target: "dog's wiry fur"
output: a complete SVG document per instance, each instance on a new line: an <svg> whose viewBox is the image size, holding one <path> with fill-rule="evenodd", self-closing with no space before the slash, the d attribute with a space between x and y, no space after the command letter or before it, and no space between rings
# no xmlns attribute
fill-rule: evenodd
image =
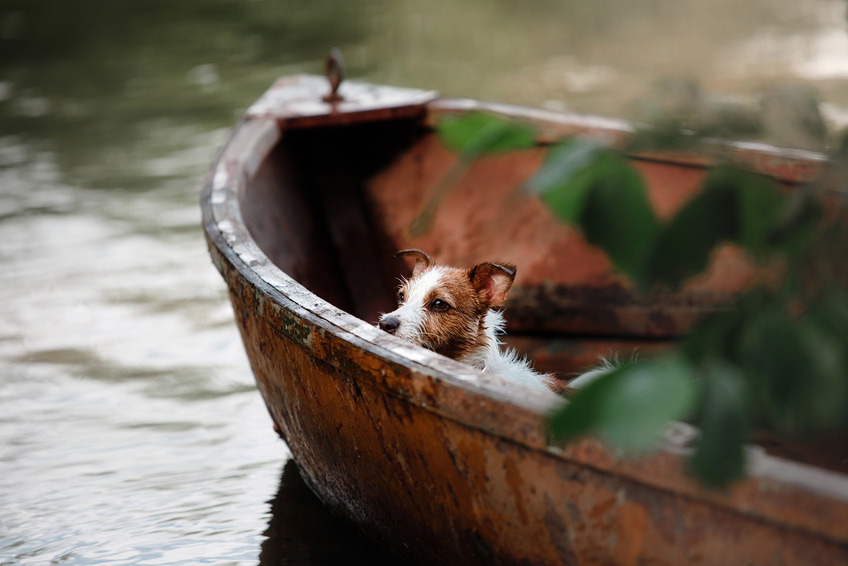
<svg viewBox="0 0 848 566"><path fill-rule="evenodd" d="M416 263L411 278L402 282L398 295L399 306L395 311L381 315L379 327L403 339L511 381L542 390L551 390L552 377L532 371L526 360L519 358L514 351L502 351L498 336L503 333L504 320L501 312L492 309L502 306L515 278L515 265L485 262L468 269L436 265L427 254L419 250L404 250L398 254L415 257Z"/></svg>

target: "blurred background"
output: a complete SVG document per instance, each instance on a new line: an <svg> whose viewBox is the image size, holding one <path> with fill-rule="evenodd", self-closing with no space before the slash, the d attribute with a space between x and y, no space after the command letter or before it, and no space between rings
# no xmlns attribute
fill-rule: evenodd
<svg viewBox="0 0 848 566"><path fill-rule="evenodd" d="M200 227L199 192L205 172L228 131L250 103L281 74L321 71L330 47L342 48L350 76L373 82L438 90L444 93L650 121L671 116L681 124L737 138L756 139L815 151L835 147L848 123L848 40L844 0L492 0L365 0L359 1L165 0L0 0L0 564L293 564L374 563L382 559L320 507L300 481L254 387L221 279L210 263Z"/></svg>

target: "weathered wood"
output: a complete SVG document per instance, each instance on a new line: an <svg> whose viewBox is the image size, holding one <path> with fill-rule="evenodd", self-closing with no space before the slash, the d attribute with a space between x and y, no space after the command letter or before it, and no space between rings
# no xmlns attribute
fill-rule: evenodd
<svg viewBox="0 0 848 566"><path fill-rule="evenodd" d="M563 448L548 443L546 416L562 402L553 396L529 390L403 342L324 300L335 294L350 297L351 280L335 254L344 237L325 224L324 210L310 193L308 177L315 170L294 131L325 140L327 151L342 151L355 130L361 158L373 154L369 164L353 171L351 183L364 189L357 213L368 215L379 248L387 249L403 240L403 200L418 202L451 159L423 127L445 106L430 94L411 93L409 109L396 97L386 113L373 106L353 120L340 111L304 116L285 107L288 89L304 78L279 81L258 111L239 126L210 173L202 198L204 225L212 258L228 285L236 319L262 396L309 485L328 507L352 520L383 546L416 564L528 564L829 564L848 563L848 477L777 458L752 447L749 459L750 478L721 493L704 490L686 475L682 459L688 448L671 437L657 454L626 460L590 438ZM498 201L538 163L538 151L475 166L451 198L470 215L458 236L436 225L445 241L431 241L436 257L463 260L510 258L477 256L497 251L474 239L474 231L496 218L486 235L502 229L516 239L526 234L512 225L540 221L533 204L503 215ZM623 283L611 272L604 257L572 240L565 256L577 264L571 272L554 261L528 268L521 284L529 296L559 285L581 288L576 298ZM533 353L573 351L554 363L564 368L605 347L624 350L640 340L515 335L514 343ZM711 285L699 282L708 299L681 305L695 313L717 306L734 288L718 274ZM368 120L397 123L399 115L409 131L409 144L392 151L398 139L368 125ZM325 94L313 79L297 87L297 100ZM523 250L530 261L536 248L550 256L549 242L528 239ZM615 316L639 306L623 286ZM518 293L516 319L530 326L540 315L524 315ZM666 160L661 168L680 180L688 175ZM600 333L623 326L610 316L607 327L594 319ZM718 268L736 276L732 265L719 259ZM302 267L309 257L332 265ZM648 328L644 323L628 323L633 334ZM490 192L467 189L476 184L489 187ZM656 208L680 206L662 200ZM556 237L573 238L565 228Z"/></svg>

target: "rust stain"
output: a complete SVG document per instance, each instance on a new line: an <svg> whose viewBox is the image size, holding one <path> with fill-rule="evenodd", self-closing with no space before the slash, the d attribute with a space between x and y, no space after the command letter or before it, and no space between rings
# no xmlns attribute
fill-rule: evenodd
<svg viewBox="0 0 848 566"><path fill-rule="evenodd" d="M511 459L504 459L505 478L508 485L512 492L512 500L514 503L520 520L523 524L528 522L528 516L524 505L525 491L524 482L519 468L517 463Z"/></svg>
<svg viewBox="0 0 848 566"><path fill-rule="evenodd" d="M545 500L545 506L544 521L547 533L556 550L558 559L562 564L571 565L576 565L581 564L576 555L572 546L571 535L566 523L563 519L552 499L548 495Z"/></svg>
<svg viewBox="0 0 848 566"><path fill-rule="evenodd" d="M647 517L647 513L644 507L636 503L626 502L617 509L618 521L616 537L616 546L614 554L615 562L621 566L635 566L641 562L643 547L643 538Z"/></svg>

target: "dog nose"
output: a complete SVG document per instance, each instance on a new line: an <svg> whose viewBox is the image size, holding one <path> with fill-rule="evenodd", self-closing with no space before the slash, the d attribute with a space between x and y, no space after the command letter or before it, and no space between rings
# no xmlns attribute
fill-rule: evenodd
<svg viewBox="0 0 848 566"><path fill-rule="evenodd" d="M379 322L379 328L391 334L394 334L398 328L400 324L399 320L395 317L390 317L383 318Z"/></svg>

